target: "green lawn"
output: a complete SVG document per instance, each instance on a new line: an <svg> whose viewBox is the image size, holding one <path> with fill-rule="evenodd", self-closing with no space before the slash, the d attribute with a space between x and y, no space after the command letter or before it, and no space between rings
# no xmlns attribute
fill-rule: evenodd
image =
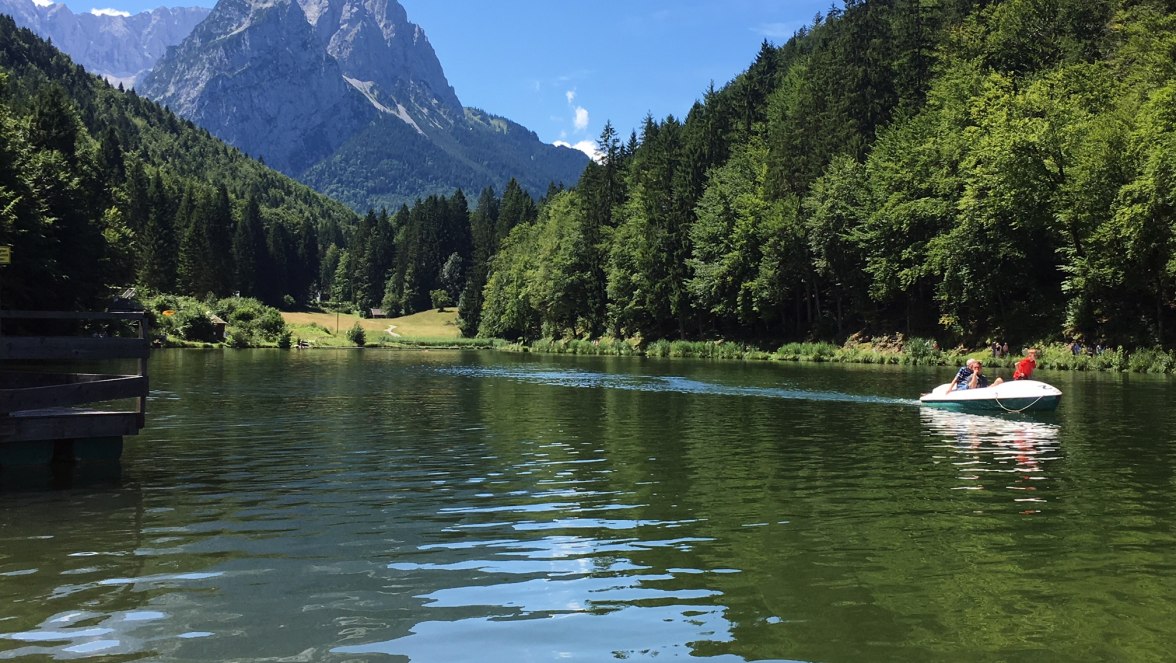
<svg viewBox="0 0 1176 663"><path fill-rule="evenodd" d="M361 318L353 314L314 312L283 312L282 316L291 331L294 341L305 340L317 346L332 347L346 347L352 345L346 333L358 322L365 331L367 344L376 345L395 343L399 338L408 341L442 341L459 339L461 335L457 325L457 309L450 308L443 311L433 309L397 318Z"/></svg>

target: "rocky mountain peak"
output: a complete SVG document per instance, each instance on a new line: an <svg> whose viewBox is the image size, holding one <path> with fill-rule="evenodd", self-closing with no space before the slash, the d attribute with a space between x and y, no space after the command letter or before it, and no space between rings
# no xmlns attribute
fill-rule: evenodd
<svg viewBox="0 0 1176 663"><path fill-rule="evenodd" d="M328 54L337 61L347 78L371 83L380 103L405 99L433 108L437 102L451 118L461 115L462 107L422 29L409 21L405 9L394 0L299 0L310 24L314 26Z"/></svg>
<svg viewBox="0 0 1176 663"><path fill-rule="evenodd" d="M191 33L192 29L209 14L210 10L203 7L164 7L131 15L114 12L90 12L75 14L65 4L48 2L44 0L0 0L0 13L10 14L19 26L27 28L53 43L90 71L101 75L111 81L131 85L163 55L168 47L176 45Z"/></svg>
<svg viewBox="0 0 1176 663"><path fill-rule="evenodd" d="M142 93L165 104L248 153L264 157L269 164L294 176L339 146L343 140L374 119L385 116L398 118L423 135L433 128L447 130L462 118L463 109L422 29L408 21L406 11L394 0L220 0L206 20L178 47L168 52L138 87Z"/></svg>

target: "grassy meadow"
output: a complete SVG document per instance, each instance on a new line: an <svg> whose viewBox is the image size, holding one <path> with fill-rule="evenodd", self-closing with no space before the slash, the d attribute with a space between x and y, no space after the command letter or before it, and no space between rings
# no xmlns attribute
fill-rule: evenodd
<svg viewBox="0 0 1176 663"><path fill-rule="evenodd" d="M355 343L349 337L348 332L357 324L364 330L365 347L487 347L493 344L485 339L462 339L457 323L457 308L448 308L443 311L433 309L395 318L362 318L354 314L345 313L300 311L281 314L291 333L292 342L304 341L315 347L354 347Z"/></svg>

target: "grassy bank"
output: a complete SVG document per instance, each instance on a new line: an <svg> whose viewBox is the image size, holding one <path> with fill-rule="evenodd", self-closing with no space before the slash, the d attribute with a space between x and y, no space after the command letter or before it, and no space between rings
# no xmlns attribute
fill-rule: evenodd
<svg viewBox="0 0 1176 663"><path fill-rule="evenodd" d="M1004 357L995 357L989 349L954 348L943 350L927 339L893 337L875 342L852 340L841 346L823 342L788 343L771 350L751 344L726 341L674 341L660 340L642 344L639 340L605 338L594 340L572 339L540 339L528 345L516 344L504 345L503 349L526 352L587 355L722 359L757 361L789 361L942 366L960 366L970 357L983 359L987 375L1011 374L1014 366L1025 354L1018 351ZM1064 343L1038 344L1039 352L1038 368L1053 370L1104 371L1167 374L1176 373L1176 353L1158 349L1140 349L1129 351L1122 348L1107 349L1098 354L1085 353L1075 354Z"/></svg>
<svg viewBox="0 0 1176 663"><path fill-rule="evenodd" d="M910 365L961 366L968 357L984 358L989 377L1008 376L1024 352L1014 351L1010 357L994 357L989 349L939 348L932 340L917 338L904 339L901 335L875 338L852 338L843 345L819 342L789 343L773 348L731 341L655 341L646 343L639 339L539 339L529 344L511 343L498 339L463 339L457 324L457 309L441 311L434 309L396 318L362 318L354 314L316 311L280 312L250 299L228 298L212 302L185 297L159 296L145 302L157 344L193 347L270 347L303 342L314 348L356 348L357 332L362 332L364 347L417 348L500 349L510 351L560 354L720 359L754 361L793 361ZM1039 368L1054 370L1101 371L1176 374L1176 352L1155 348L1126 349L1119 347L1095 353L1074 353L1062 343L1039 343ZM213 339L212 313L228 322L224 341Z"/></svg>
<svg viewBox="0 0 1176 663"><path fill-rule="evenodd" d="M505 343L495 339L463 339L457 326L457 309L440 310L432 309L411 315L394 318L363 318L351 313L315 312L283 312L282 316L295 344L301 340L313 347L357 347L349 332L357 326L364 331L364 347L447 348L489 348Z"/></svg>

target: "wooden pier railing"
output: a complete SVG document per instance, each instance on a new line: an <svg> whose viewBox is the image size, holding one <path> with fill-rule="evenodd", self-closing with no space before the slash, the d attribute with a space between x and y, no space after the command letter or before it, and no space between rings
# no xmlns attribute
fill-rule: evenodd
<svg viewBox="0 0 1176 663"><path fill-rule="evenodd" d="M147 361L150 350L146 315L142 312L84 312L0 311L0 443L108 438L136 434L144 426L148 392ZM58 325L81 321L108 321L114 326L130 329L134 335L10 335L11 320L23 320L22 329L34 329L38 324ZM70 362L116 359L137 359L137 373L131 374L68 372ZM136 407L132 410L95 409L86 405L136 398ZM37 370L37 362L50 362L55 370Z"/></svg>

